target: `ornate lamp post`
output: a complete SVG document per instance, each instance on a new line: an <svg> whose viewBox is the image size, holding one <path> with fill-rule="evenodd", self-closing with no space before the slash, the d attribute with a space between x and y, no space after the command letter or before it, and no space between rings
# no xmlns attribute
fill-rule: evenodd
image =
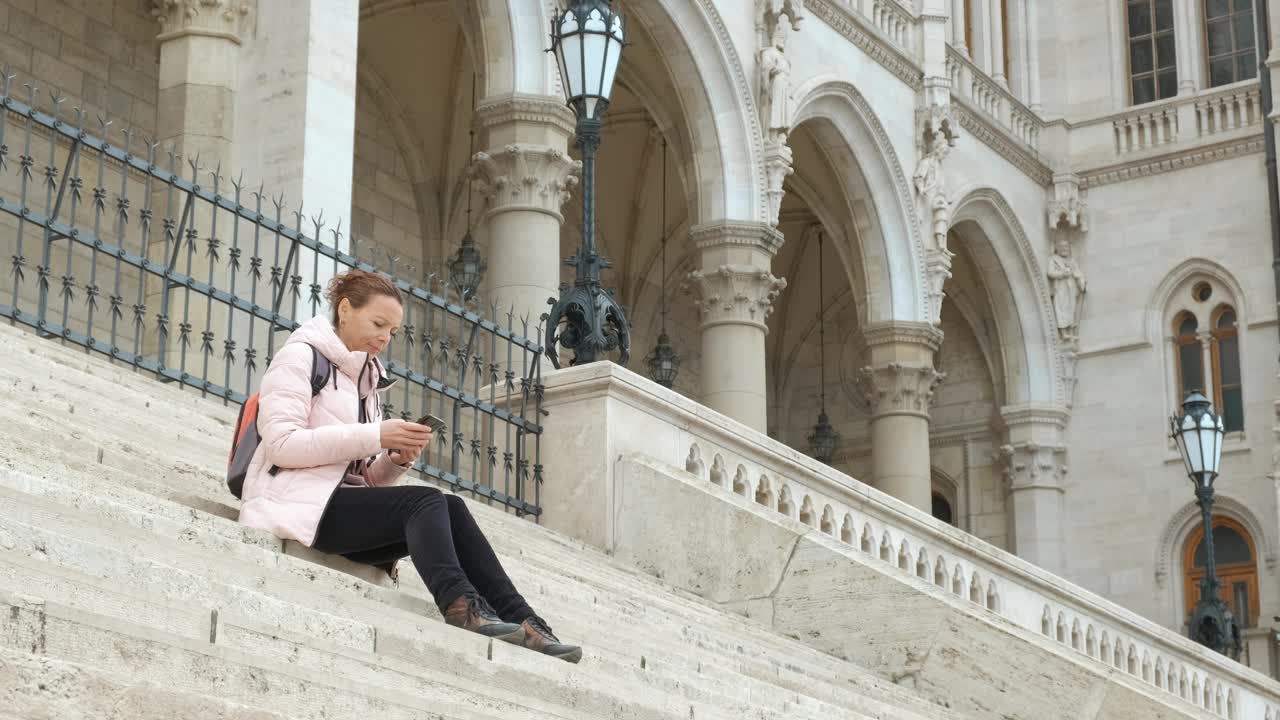
<svg viewBox="0 0 1280 720"><path fill-rule="evenodd" d="M609 0L571 0L570 6L552 19L551 38L568 104L577 115L576 135L583 162L583 220L582 243L574 256L565 260L567 265L576 269L573 286L562 285L560 300L554 301L547 317L546 352L553 365L560 367L556 344L575 352L573 365L588 363L602 358L604 353L620 350L620 365L628 363L630 347L630 328L623 309L600 283L600 271L611 265L597 253L594 234L595 206L595 159L600 140L600 134L624 40L623 17L613 12Z"/></svg>
<svg viewBox="0 0 1280 720"><path fill-rule="evenodd" d="M662 208L661 217L662 236L661 241L661 287L660 294L662 326L657 343L645 359L650 378L664 387L671 388L679 371L681 360L671 344L665 325L667 313L666 269L667 227L666 202L667 156L667 142L664 136L663 143Z"/></svg>
<svg viewBox="0 0 1280 720"><path fill-rule="evenodd" d="M830 423L825 408L825 321L822 304L825 298L823 279L823 230L818 228L818 239L819 301L818 305L820 350L820 411L817 422L808 438L811 454L816 459L829 465L839 440L839 435Z"/></svg>
<svg viewBox="0 0 1280 720"><path fill-rule="evenodd" d="M448 271L450 282L456 289L464 303L472 298L479 287L488 264L476 247L472 233L472 216L473 174L469 173L467 185L467 228L456 253L448 260ZM475 125L473 116L469 131L470 147L468 159L475 157ZM474 116L476 81L473 74L472 83L472 103Z"/></svg>
<svg viewBox="0 0 1280 720"><path fill-rule="evenodd" d="M1189 621L1189 635L1194 641L1237 660L1241 649L1240 630L1237 621L1218 593L1220 583L1216 575L1211 510L1214 500L1214 480L1218 477L1224 426L1221 416L1215 414L1208 399L1198 391L1191 391L1184 400L1182 413L1171 417L1171 436L1178 444L1201 511L1207 564L1205 578L1201 581L1200 598Z"/></svg>

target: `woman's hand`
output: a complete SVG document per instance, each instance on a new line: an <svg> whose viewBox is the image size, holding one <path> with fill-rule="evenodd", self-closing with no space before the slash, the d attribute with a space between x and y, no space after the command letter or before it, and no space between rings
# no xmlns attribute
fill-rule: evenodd
<svg viewBox="0 0 1280 720"><path fill-rule="evenodd" d="M398 419L384 420L380 425L380 437L382 447L394 451L398 451L402 454L412 453L412 457L416 457L432 440L432 432L430 427Z"/></svg>
<svg viewBox="0 0 1280 720"><path fill-rule="evenodd" d="M394 463L403 467L410 467L433 438L430 427L397 419L382 421L380 428L382 445L389 450L388 457Z"/></svg>

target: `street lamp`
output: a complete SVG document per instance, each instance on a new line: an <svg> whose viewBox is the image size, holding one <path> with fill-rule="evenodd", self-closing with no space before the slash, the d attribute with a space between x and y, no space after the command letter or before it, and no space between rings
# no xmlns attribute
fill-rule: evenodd
<svg viewBox="0 0 1280 720"><path fill-rule="evenodd" d="M623 309L600 283L600 271L611 265L597 253L595 242L595 156L600 143L600 134L624 40L624 24L621 16L613 12L609 0L571 0L569 7L555 15L551 25L551 51L555 53L567 102L576 114L576 143L581 153L583 165L583 219L582 242L575 255L564 262L575 269L574 285L561 285L559 301L549 300L552 307L546 318L546 354L556 368L560 366L556 344L574 351L573 366L595 361L608 351L620 350L620 365L629 361L630 328Z"/></svg>
<svg viewBox="0 0 1280 720"><path fill-rule="evenodd" d="M1200 599L1192 613L1188 628L1190 637L1201 644L1234 659L1238 658L1241 648L1239 626L1230 609L1218 594L1220 583L1216 575L1211 510L1214 500L1213 484L1219 473L1222 441L1225 432L1222 417L1214 413L1210 402L1201 392L1194 390L1184 399L1182 413L1174 415L1170 421L1171 435L1180 449L1188 475L1193 482L1195 495L1201 511L1206 557L1206 574L1200 585Z"/></svg>

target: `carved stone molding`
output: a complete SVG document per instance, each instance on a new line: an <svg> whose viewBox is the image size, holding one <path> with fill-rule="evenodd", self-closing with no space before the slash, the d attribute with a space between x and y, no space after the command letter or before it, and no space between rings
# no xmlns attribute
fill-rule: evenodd
<svg viewBox="0 0 1280 720"><path fill-rule="evenodd" d="M1088 231L1086 212L1086 193L1082 190L1080 177L1073 173L1054 173L1053 178L1053 186L1048 203L1048 221L1050 229L1076 230L1083 233Z"/></svg>
<svg viewBox="0 0 1280 720"><path fill-rule="evenodd" d="M685 292L694 297L701 316L703 328L719 324L748 324L767 330L766 320L773 309L773 303L777 296L787 285L786 280L772 275L768 270L748 265L725 265L691 271L684 286Z"/></svg>
<svg viewBox="0 0 1280 720"><path fill-rule="evenodd" d="M574 135L577 119L561 98L541 95L510 94L505 96L484 99L476 108L476 117L480 128L486 129L514 122L538 123L551 125L561 130L567 135Z"/></svg>
<svg viewBox="0 0 1280 720"><path fill-rule="evenodd" d="M761 223L730 221L721 221L695 226L689 232L689 240L694 247L700 250L726 245L750 246L764 250L772 256L782 245L785 237L774 227Z"/></svg>
<svg viewBox="0 0 1280 720"><path fill-rule="evenodd" d="M943 334L941 330L931 324L906 322L893 322L873 325L863 331L863 338L866 348L893 343L902 343L926 346L931 352L939 349L943 340Z"/></svg>
<svg viewBox="0 0 1280 720"><path fill-rule="evenodd" d="M476 153L467 173L476 180L478 192L489 201L489 214L518 210L531 210L551 214L561 221L560 207L570 198L572 189L577 183L582 163L571 158L565 153L550 147L526 144L511 144L499 149Z"/></svg>
<svg viewBox="0 0 1280 720"><path fill-rule="evenodd" d="M1173 153L1154 159L1104 167L1082 172L1081 188L1089 188L1133 180L1250 154L1261 153L1264 149L1264 138L1261 135Z"/></svg>
<svg viewBox="0 0 1280 720"><path fill-rule="evenodd" d="M1008 138L1007 133L1001 128L997 128L980 115L955 103L953 98L953 103L956 107L955 113L959 120L960 126L972 136L987 145L1036 182L1043 186L1048 186L1052 181L1053 172L1033 154Z"/></svg>
<svg viewBox="0 0 1280 720"><path fill-rule="evenodd" d="M784 188L785 178L793 173L792 152L784 142L776 142L766 147L764 159L765 163L767 185L766 194L768 201L768 222L775 227L778 223L780 208L785 193Z"/></svg>
<svg viewBox="0 0 1280 720"><path fill-rule="evenodd" d="M160 25L158 40L163 41L188 35L200 35L224 38L240 44L244 20L249 13L249 3L242 0L151 0L151 14Z"/></svg>
<svg viewBox="0 0 1280 720"><path fill-rule="evenodd" d="M915 61L880 39L876 31L870 29L862 18L827 0L807 0L806 4L815 16L853 43L865 53L913 89L918 91L923 88L922 72Z"/></svg>
<svg viewBox="0 0 1280 720"><path fill-rule="evenodd" d="M946 280L952 278L951 267L951 260L954 254L946 249L946 248L929 250L927 261L929 320L935 326L940 325L940 315L942 302L945 296L944 289Z"/></svg>
<svg viewBox="0 0 1280 720"><path fill-rule="evenodd" d="M870 410L872 419L888 415L913 415L927 418L934 396L935 389L945 376L928 364L892 362L880 367L864 367L858 372L857 383Z"/></svg>

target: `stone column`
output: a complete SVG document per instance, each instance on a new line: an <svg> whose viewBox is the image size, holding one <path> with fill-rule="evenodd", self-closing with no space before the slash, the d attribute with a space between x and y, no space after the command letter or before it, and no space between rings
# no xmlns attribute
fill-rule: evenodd
<svg viewBox="0 0 1280 720"><path fill-rule="evenodd" d="M994 80L1003 87L1008 88L1008 81L1004 71L1005 63L1003 0L987 0L989 14L991 63L989 67L989 72Z"/></svg>
<svg viewBox="0 0 1280 720"><path fill-rule="evenodd" d="M992 48L990 26L988 13L993 3L1000 0L969 0L972 4L970 11L970 17L974 26L974 42L977 47L971 48L972 58L979 68L990 74L992 70Z"/></svg>
<svg viewBox="0 0 1280 720"><path fill-rule="evenodd" d="M966 56L970 56L970 51L966 42L966 30L969 19L965 11L966 7L966 0L951 0L952 9L950 18L952 35L952 44L954 48Z"/></svg>
<svg viewBox="0 0 1280 720"><path fill-rule="evenodd" d="M1001 447L998 459L1003 463L1011 514L1009 549L1020 557L1056 574L1063 574L1066 560L1063 529L1064 483L1067 471L1064 431L1070 413L1062 407L1026 405L1002 408L1001 414L1006 430L1006 443Z"/></svg>
<svg viewBox="0 0 1280 720"><path fill-rule="evenodd" d="M1006 0L1009 4L1009 29L1010 41L1008 51L1009 55L1010 75L1008 82L1015 96L1029 105L1029 88L1027 74L1028 61L1027 54L1028 0Z"/></svg>
<svg viewBox="0 0 1280 720"><path fill-rule="evenodd" d="M212 188L211 174L221 167L224 186L232 162L240 57L247 24L251 21L247 5L239 0L209 0L199 3L182 3L171 0L152 0L152 13L159 24L159 59L157 117L157 160L167 170L172 156L173 170L184 179L192 179L190 163L198 161L196 182L203 187ZM225 329L226 306L200 295L188 296L153 276L146 279L146 306L163 331L147 334L142 345L147 353L157 353L163 365L187 370L197 365L206 332L224 340L218 329ZM183 195L169 192L161 184L150 197L154 215L150 258L158 261L173 250L168 246L193 247L194 253L179 252L176 269L204 282L211 275L215 286L225 287L225 266L211 268L207 250L212 240L212 212L209 203L194 202L192 214L183 221Z"/></svg>
<svg viewBox="0 0 1280 720"><path fill-rule="evenodd" d="M931 513L931 474L929 432L929 411L935 387L942 377L933 367L933 356L942 342L942 331L927 323L889 323L868 328L864 333L869 363L859 371L858 383L870 408L873 477L879 489L927 513Z"/></svg>
<svg viewBox="0 0 1280 720"><path fill-rule="evenodd" d="M488 241L487 302L496 303L502 312L513 307L517 318L528 316L531 329L549 309L548 299L559 297L561 259L560 230L565 220L560 211L577 184L581 163L570 158L567 151L569 138L573 135L574 117L560 98L519 95L483 99L476 112L482 138L487 135L487 149L474 155L470 171L477 181L477 190L487 203L481 221L486 224Z"/></svg>
<svg viewBox="0 0 1280 720"><path fill-rule="evenodd" d="M153 13L161 26L157 39L160 52L157 118L157 139L163 147L174 146L180 154L190 157L197 155L212 169L220 162L228 163L233 136L242 26L248 14L247 6L235 0L216 0L190 5L163 0L153 0Z"/></svg>
<svg viewBox="0 0 1280 720"><path fill-rule="evenodd" d="M786 281L770 274L771 261L783 241L781 233L769 225L726 221L692 228L689 237L700 254L700 267L689 275L686 291L695 296L701 319L701 401L708 406L760 432L766 432L767 422L765 337L767 330L766 322L778 293L786 287Z"/></svg>
<svg viewBox="0 0 1280 720"><path fill-rule="evenodd" d="M243 169L246 184L264 183L266 191L283 194L290 213L301 205L307 218L323 214L326 228L332 229L341 218L345 230L351 212L354 152L359 0L291 0L287 2L260 1L254 19L255 30L247 40L242 69L242 93L236 137L237 167Z"/></svg>
<svg viewBox="0 0 1280 720"><path fill-rule="evenodd" d="M1036 113L1042 112L1040 84L1041 82L1039 60L1039 23L1038 2L1027 2L1025 16L1026 22L1027 72L1027 88L1028 96L1027 101L1031 110Z"/></svg>

